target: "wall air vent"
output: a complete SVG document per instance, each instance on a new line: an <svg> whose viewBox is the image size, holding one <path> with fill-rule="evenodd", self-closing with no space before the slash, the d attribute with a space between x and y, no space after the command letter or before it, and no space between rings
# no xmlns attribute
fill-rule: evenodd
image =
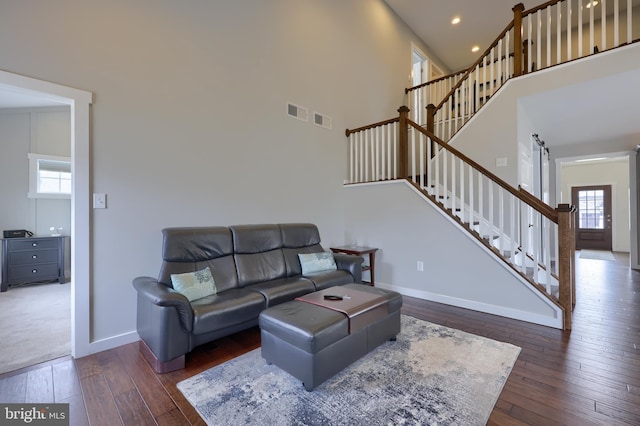
<svg viewBox="0 0 640 426"><path fill-rule="evenodd" d="M287 114L292 117L304 121L308 121L308 109L294 104L289 102L287 104Z"/></svg>
<svg viewBox="0 0 640 426"><path fill-rule="evenodd" d="M332 127L332 121L331 117L315 112L314 113L314 124L329 129L333 128Z"/></svg>

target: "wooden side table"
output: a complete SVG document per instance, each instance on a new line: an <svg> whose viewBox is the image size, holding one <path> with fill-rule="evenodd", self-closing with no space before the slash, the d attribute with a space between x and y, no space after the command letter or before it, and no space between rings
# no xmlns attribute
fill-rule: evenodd
<svg viewBox="0 0 640 426"><path fill-rule="evenodd" d="M371 280L370 281L370 285L373 286L375 285L375 254L378 249L373 247L354 246L350 245L351 246L346 246L330 247L331 251L335 253L341 253L360 256L369 255L369 264L362 267L362 271L369 271Z"/></svg>

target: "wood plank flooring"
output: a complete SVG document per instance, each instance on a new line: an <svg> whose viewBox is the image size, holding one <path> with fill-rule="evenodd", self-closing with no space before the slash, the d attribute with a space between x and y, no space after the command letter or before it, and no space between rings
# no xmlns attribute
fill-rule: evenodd
<svg viewBox="0 0 640 426"><path fill-rule="evenodd" d="M573 330L568 332L407 297L404 298L403 313L433 322L520 346L522 350L488 422L492 425L640 425L640 272L628 269L628 255L616 253L616 262L577 259L578 302L574 314ZM255 328L198 348L187 357L187 369L162 375L154 374L139 353L137 344L127 345L76 360L67 357L0 375L0 402L69 402L72 425L200 425L205 424L176 388L177 382L258 347L260 343L259 331Z"/></svg>

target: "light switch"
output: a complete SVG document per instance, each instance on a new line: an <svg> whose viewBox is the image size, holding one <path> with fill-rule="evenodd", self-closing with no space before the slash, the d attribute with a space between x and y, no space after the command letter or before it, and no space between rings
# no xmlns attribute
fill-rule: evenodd
<svg viewBox="0 0 640 426"><path fill-rule="evenodd" d="M496 167L506 167L507 165L507 159L506 157L502 157L500 158L496 158Z"/></svg>
<svg viewBox="0 0 640 426"><path fill-rule="evenodd" d="M104 193L94 193L93 196L93 208L96 209L106 209L106 194Z"/></svg>

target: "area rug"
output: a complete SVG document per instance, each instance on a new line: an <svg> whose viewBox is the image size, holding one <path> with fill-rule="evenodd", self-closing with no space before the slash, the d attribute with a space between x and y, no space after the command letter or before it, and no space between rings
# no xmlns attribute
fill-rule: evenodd
<svg viewBox="0 0 640 426"><path fill-rule="evenodd" d="M52 283L50 284L39 284L11 287L5 292L0 293L0 343L0 374L71 354L71 344L70 283L63 284Z"/></svg>
<svg viewBox="0 0 640 426"><path fill-rule="evenodd" d="M604 260L605 261L615 261L615 257L611 251L597 250L588 250L582 249L584 250L580 250L580 255L578 256L582 259Z"/></svg>
<svg viewBox="0 0 640 426"><path fill-rule="evenodd" d="M260 348L178 383L177 387L209 425L389 425L394 424L485 425L520 351L519 347L470 334L403 315L401 332L395 342L387 342L321 385L311 392L304 391L302 383L274 365L267 365L261 357Z"/></svg>

